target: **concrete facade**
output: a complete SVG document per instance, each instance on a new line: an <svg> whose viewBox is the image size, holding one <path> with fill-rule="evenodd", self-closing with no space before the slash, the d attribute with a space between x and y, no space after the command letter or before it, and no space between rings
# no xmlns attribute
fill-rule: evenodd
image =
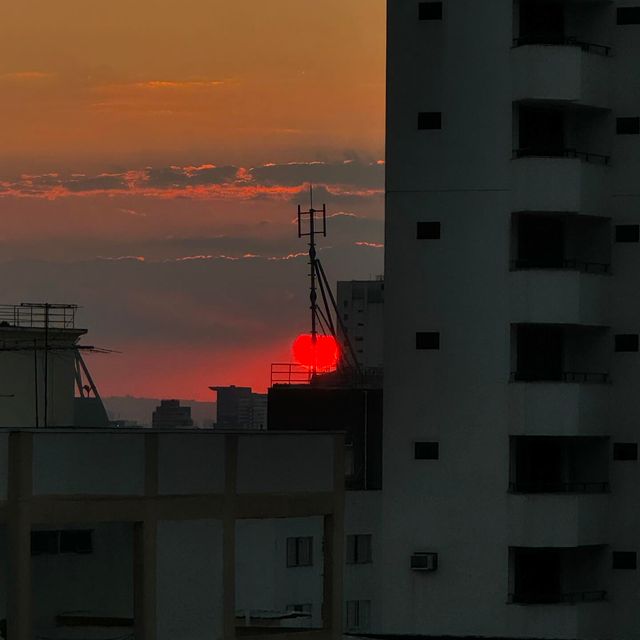
<svg viewBox="0 0 640 640"><path fill-rule="evenodd" d="M441 3L394 0L388 3L388 38L384 477L379 610L371 614L378 633L515 638L634 638L640 628L637 600L640 581L634 569L640 531L634 507L638 494L638 462L619 459L617 444L637 444L640 310L636 293L640 263L640 246L633 238L638 223L640 136L619 134L622 119L640 117L640 25L617 23L618 10L638 5L628 2L569 1L550 4L507 0L446 0ZM412 570L413 553L438 553L436 571ZM554 34L535 32L541 23Z"/></svg>
<svg viewBox="0 0 640 640"><path fill-rule="evenodd" d="M8 637L25 640L35 637L56 637L63 625L110 626L115 634L119 625L135 634L135 638L235 638L237 626L244 636L259 637L264 631L258 624L237 624L236 586L243 573L235 549L242 548L245 522L262 522L283 519L311 519L319 529L317 551L323 570L315 585L319 602L315 628L296 638L338 638L342 630L342 583L344 508L343 436L328 434L221 434L200 431L48 430L5 430L0 433L0 539L7 570L1 591L0 611L6 615ZM33 532L60 532L92 532L92 551L59 540L60 547L34 546ZM278 598L283 587L267 579L266 584ZM249 594L243 606L257 607ZM283 599L297 596L284 592Z"/></svg>

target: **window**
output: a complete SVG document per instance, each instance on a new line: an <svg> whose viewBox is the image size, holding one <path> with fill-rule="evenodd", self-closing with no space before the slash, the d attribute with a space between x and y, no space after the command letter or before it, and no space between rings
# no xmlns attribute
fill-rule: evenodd
<svg viewBox="0 0 640 640"><path fill-rule="evenodd" d="M442 117L441 112L419 112L418 115L418 129L423 130L433 130L442 128Z"/></svg>
<svg viewBox="0 0 640 640"><path fill-rule="evenodd" d="M31 531L31 555L55 554L59 553L59 531Z"/></svg>
<svg viewBox="0 0 640 640"><path fill-rule="evenodd" d="M414 456L416 460L439 460L439 442L414 442Z"/></svg>
<svg viewBox="0 0 640 640"><path fill-rule="evenodd" d="M372 562L372 536L369 534L356 534L354 535L348 535L346 541L346 564L367 564Z"/></svg>
<svg viewBox="0 0 640 640"><path fill-rule="evenodd" d="M615 232L615 238L616 242L634 242L636 243L640 241L640 225L616 225Z"/></svg>
<svg viewBox="0 0 640 640"><path fill-rule="evenodd" d="M287 538L287 567L313 566L313 537L295 537L293 538Z"/></svg>
<svg viewBox="0 0 640 640"><path fill-rule="evenodd" d="M638 459L638 447L637 443L614 443L613 448L613 459L619 461L634 461Z"/></svg>
<svg viewBox="0 0 640 640"><path fill-rule="evenodd" d="M92 542L92 531L88 530L69 530L60 532L60 553L75 553L84 554L91 553L93 549Z"/></svg>
<svg viewBox="0 0 640 640"><path fill-rule="evenodd" d="M418 7L418 14L419 20L442 20L443 12L442 2L419 2Z"/></svg>
<svg viewBox="0 0 640 640"><path fill-rule="evenodd" d="M617 9L617 25L635 25L640 24L640 7L621 7Z"/></svg>
<svg viewBox="0 0 640 640"><path fill-rule="evenodd" d="M438 350L440 347L440 336L439 332L416 332L416 349L421 350Z"/></svg>
<svg viewBox="0 0 640 640"><path fill-rule="evenodd" d="M361 336L356 336L355 338L355 342L363 342L364 338Z"/></svg>
<svg viewBox="0 0 640 640"><path fill-rule="evenodd" d="M344 316L343 317L344 321L348 321L349 317L350 316L346 313L342 315Z"/></svg>
<svg viewBox="0 0 640 640"><path fill-rule="evenodd" d="M616 134L625 134L636 135L640 134L640 117L621 117L616 119Z"/></svg>
<svg viewBox="0 0 640 640"><path fill-rule="evenodd" d="M619 334L615 336L615 352L639 352L639 338L638 334Z"/></svg>
<svg viewBox="0 0 640 640"><path fill-rule="evenodd" d="M417 223L417 239L422 240L435 240L440 239L441 235L441 227L440 222L429 222L423 221Z"/></svg>
<svg viewBox="0 0 640 640"><path fill-rule="evenodd" d="M438 567L438 554L433 552L417 552L411 555L410 566L413 571L436 571Z"/></svg>
<svg viewBox="0 0 640 640"><path fill-rule="evenodd" d="M355 474L355 462L354 447L352 443L345 443L345 456L344 460L345 476L347 478L352 478Z"/></svg>
<svg viewBox="0 0 640 640"><path fill-rule="evenodd" d="M636 552L626 552L614 551L612 555L612 569L633 570L637 569L637 556Z"/></svg>
<svg viewBox="0 0 640 640"><path fill-rule="evenodd" d="M371 601L367 600L350 600L346 602L346 626L348 631L365 630L369 629Z"/></svg>
<svg viewBox="0 0 640 640"><path fill-rule="evenodd" d="M87 554L93 552L92 535L92 530L66 530L60 531L57 530L53 531L33 531L31 534L31 555L41 555L45 554L52 555L73 553L80 554Z"/></svg>
<svg viewBox="0 0 640 640"><path fill-rule="evenodd" d="M312 603L303 603L299 604L290 604L286 606L286 611L292 613L304 614L299 617L311 617L313 608Z"/></svg>

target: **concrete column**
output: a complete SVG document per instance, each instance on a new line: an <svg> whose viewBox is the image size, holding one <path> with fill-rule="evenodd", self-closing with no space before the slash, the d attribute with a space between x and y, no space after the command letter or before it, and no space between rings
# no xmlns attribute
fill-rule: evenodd
<svg viewBox="0 0 640 640"><path fill-rule="evenodd" d="M333 513L324 516L324 570L323 593L323 606L322 610L323 628L328 631L334 640L339 640L343 634L343 577L345 533L344 528L344 517L345 501L344 486L345 482L344 469L344 436L339 436L335 438L334 459L334 498Z"/></svg>
<svg viewBox="0 0 640 640"><path fill-rule="evenodd" d="M155 640L157 631L157 506L154 500L158 495L158 433L145 434L145 498L144 521L134 523L134 606L135 634L136 640Z"/></svg>
<svg viewBox="0 0 640 640"><path fill-rule="evenodd" d="M136 640L155 640L157 630L156 611L156 574L157 552L157 522L153 517L141 522L134 523L134 606L135 636Z"/></svg>
<svg viewBox="0 0 640 640"><path fill-rule="evenodd" d="M223 634L224 640L235 640L236 631L235 626L236 558L236 505L237 483L238 437L234 435L225 435L225 488L223 522Z"/></svg>
<svg viewBox="0 0 640 640"><path fill-rule="evenodd" d="M14 432L9 435L8 470L8 581L7 624L7 635L14 640L32 640L32 596L31 573L31 538L30 499L32 495L33 434L26 432Z"/></svg>

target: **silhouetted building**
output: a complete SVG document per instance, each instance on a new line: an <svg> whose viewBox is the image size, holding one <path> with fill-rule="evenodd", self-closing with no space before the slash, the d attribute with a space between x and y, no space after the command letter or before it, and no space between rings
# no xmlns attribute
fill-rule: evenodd
<svg viewBox="0 0 640 640"><path fill-rule="evenodd" d="M635 569L640 527L629 515L640 496L635 466L640 415L639 302L640 99L636 83L640 59L640 7L624 2L449 0L442 2L392 1L388 3L386 210L384 479L379 594L371 609L372 629L379 633L438 637L632 639L640 633L640 618L636 606L640 575Z"/></svg>
<svg viewBox="0 0 640 640"><path fill-rule="evenodd" d="M377 369L382 371L383 365L383 323L384 281L381 277L375 280L361 281L338 281L337 286L337 304L343 327L355 353L356 360L362 369L367 370Z"/></svg>
<svg viewBox="0 0 640 640"><path fill-rule="evenodd" d="M345 487L351 490L382 490L382 389L372 389L348 387L328 387L312 385L275 385L268 390L268 418L270 431L345 431Z"/></svg>
<svg viewBox="0 0 640 640"><path fill-rule="evenodd" d="M232 385L230 386L213 386L208 388L217 393L216 409L217 413L217 419L214 426L218 428L233 429L251 429L262 430L267 429L267 395L254 393L250 387L239 387Z"/></svg>
<svg viewBox="0 0 640 640"><path fill-rule="evenodd" d="M193 421L191 418L191 409L187 406L180 406L180 400L172 399L162 400L160 404L152 414L152 428L186 428L193 427Z"/></svg>

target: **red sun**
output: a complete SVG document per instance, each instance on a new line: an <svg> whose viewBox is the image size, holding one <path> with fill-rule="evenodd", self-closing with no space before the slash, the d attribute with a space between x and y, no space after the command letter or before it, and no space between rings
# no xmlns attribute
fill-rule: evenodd
<svg viewBox="0 0 640 640"><path fill-rule="evenodd" d="M339 359L340 351L336 339L332 336L320 335L316 336L316 341L314 345L311 334L300 334L293 343L293 355L296 362L301 365L307 367L322 370L331 370L336 368Z"/></svg>

